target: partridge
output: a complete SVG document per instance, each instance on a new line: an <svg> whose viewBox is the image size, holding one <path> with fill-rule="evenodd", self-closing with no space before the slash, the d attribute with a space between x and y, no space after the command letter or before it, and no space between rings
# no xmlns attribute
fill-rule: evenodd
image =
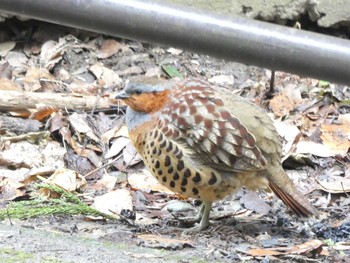
<svg viewBox="0 0 350 263"><path fill-rule="evenodd" d="M146 166L160 183L176 193L202 201L202 206L198 214L192 221L200 223L191 230L198 231L206 228L209 224L209 215L213 201L221 199L243 187L253 190L271 190L297 215L305 217L318 214L316 210L303 195L296 188L281 166L281 142L272 121L265 111L256 105L247 101L228 90L213 86L207 82L199 79L190 79L178 81L171 80L165 81L145 81L129 84L115 97L127 103L126 121L131 141L143 159Z"/></svg>

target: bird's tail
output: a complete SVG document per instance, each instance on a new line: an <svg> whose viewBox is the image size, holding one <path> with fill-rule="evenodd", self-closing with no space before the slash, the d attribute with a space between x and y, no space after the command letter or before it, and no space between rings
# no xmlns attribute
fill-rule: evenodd
<svg viewBox="0 0 350 263"><path fill-rule="evenodd" d="M269 186L274 193L296 214L299 216L307 217L312 216L318 214L316 209L305 197L301 192L299 192L292 181L284 171L281 167L278 172L271 173L271 170L268 178L269 182Z"/></svg>

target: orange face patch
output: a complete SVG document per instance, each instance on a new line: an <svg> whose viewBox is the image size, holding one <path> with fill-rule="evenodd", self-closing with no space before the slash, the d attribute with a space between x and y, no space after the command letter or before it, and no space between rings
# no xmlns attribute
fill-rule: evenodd
<svg viewBox="0 0 350 263"><path fill-rule="evenodd" d="M132 95L127 99L124 100L127 105L134 110L139 112L143 112L150 113L158 111L162 108L167 101L168 99L169 90L164 91L155 93L145 93L140 95L136 95L136 94Z"/></svg>

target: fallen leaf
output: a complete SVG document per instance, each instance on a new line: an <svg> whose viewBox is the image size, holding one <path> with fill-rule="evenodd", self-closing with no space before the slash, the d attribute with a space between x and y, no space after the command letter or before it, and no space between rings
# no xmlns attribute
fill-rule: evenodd
<svg viewBox="0 0 350 263"><path fill-rule="evenodd" d="M4 42L0 43L0 57L5 57L8 53L9 52L16 46L16 42L12 41L8 41L10 42Z"/></svg>
<svg viewBox="0 0 350 263"><path fill-rule="evenodd" d="M241 204L243 204L245 208L252 210L260 214L265 215L271 210L271 207L262 200L257 193L253 192L247 192L240 200Z"/></svg>
<svg viewBox="0 0 350 263"><path fill-rule="evenodd" d="M282 93L280 93L272 98L269 103L269 106L275 116L280 117L282 117L290 114L288 113L293 110L295 107L296 106L294 102L287 97L286 94Z"/></svg>
<svg viewBox="0 0 350 263"><path fill-rule="evenodd" d="M97 54L97 57L103 59L109 58L110 57L119 52L123 52L129 50L129 48L128 46L117 41L113 39L106 39L108 40L104 40Z"/></svg>
<svg viewBox="0 0 350 263"><path fill-rule="evenodd" d="M332 157L339 153L339 151L331 149L331 148L326 145L320 143L316 143L311 141L307 141L301 140L297 145L296 150L296 154L312 154L316 156L323 157Z"/></svg>
<svg viewBox="0 0 350 263"><path fill-rule="evenodd" d="M146 71L145 76L146 77L155 77L159 78L161 74L161 71L159 67L153 67L155 68L151 68Z"/></svg>
<svg viewBox="0 0 350 263"><path fill-rule="evenodd" d="M119 76L135 75L139 75L143 73L144 72L142 68L138 66L132 66L122 71L119 71L117 72Z"/></svg>
<svg viewBox="0 0 350 263"><path fill-rule="evenodd" d="M350 252L350 242L346 242L347 241L343 242L338 242L333 246L335 250L349 250Z"/></svg>
<svg viewBox="0 0 350 263"><path fill-rule="evenodd" d="M41 80L44 79L48 81L55 81L55 79L53 75L45 68L31 68L27 70L25 77L23 81L24 87L26 91L37 91L42 88Z"/></svg>
<svg viewBox="0 0 350 263"><path fill-rule="evenodd" d="M299 245L297 245L286 251L286 253L291 254L302 254L308 252L310 252L316 250L320 250L319 253L323 250L322 249L323 242L319 240L311 240Z"/></svg>
<svg viewBox="0 0 350 263"><path fill-rule="evenodd" d="M184 212L191 211L195 210L195 209L192 205L187 202L178 200L172 200L168 202L167 202L163 208L162 209L162 210L166 209L168 211L172 213Z"/></svg>
<svg viewBox="0 0 350 263"><path fill-rule="evenodd" d="M101 196L97 196L94 200L94 202L91 207L93 207L99 211L113 216L119 216L122 210L126 209L127 210L133 210L133 207L132 196L128 190L124 189L118 189L113 191L112 191Z"/></svg>
<svg viewBox="0 0 350 263"><path fill-rule="evenodd" d="M317 180L317 182L320 186L319 189L323 190L330 193L343 193L350 192L350 179L348 178L344 178L344 179L332 182L328 182L319 180Z"/></svg>
<svg viewBox="0 0 350 263"><path fill-rule="evenodd" d="M83 114L79 114L75 112L68 117L69 121L72 126L78 133L83 134L84 134L94 141L97 142L99 142L99 138L95 135L91 127L90 127Z"/></svg>
<svg viewBox="0 0 350 263"><path fill-rule="evenodd" d="M293 124L283 121L275 121L274 124L279 135L284 139L283 150L283 154L284 158L283 159L287 158L289 154L293 153L293 151L296 146L297 142L298 142L301 135L300 130Z"/></svg>
<svg viewBox="0 0 350 263"><path fill-rule="evenodd" d="M91 188L99 191L103 190L112 191L115 186L116 182L117 182L117 178L116 176L112 176L108 174L103 174L102 178L98 180L95 184L91 186Z"/></svg>
<svg viewBox="0 0 350 263"><path fill-rule="evenodd" d="M119 138L114 139L111 146L105 156L106 159L111 158L119 154L126 146L130 141L131 140L125 137L117 137Z"/></svg>
<svg viewBox="0 0 350 263"><path fill-rule="evenodd" d="M179 72L175 66L171 65L162 65L162 68L167 75L171 78L178 78L182 79L184 78L180 72Z"/></svg>
<svg viewBox="0 0 350 263"><path fill-rule="evenodd" d="M7 61L11 67L16 68L26 68L26 66L28 62L28 58L22 52L12 51L11 51L7 54L6 59Z"/></svg>
<svg viewBox="0 0 350 263"><path fill-rule="evenodd" d="M2 178L2 180L0 180L0 192L3 200L10 201L18 197L20 197L24 195L26 193L25 184L18 182L15 181L10 178Z"/></svg>
<svg viewBox="0 0 350 263"><path fill-rule="evenodd" d="M36 120L41 121L52 114L52 113L57 112L57 109L47 105L43 104L37 104L36 106L36 110L32 111L32 114L28 117L31 119L32 119Z"/></svg>
<svg viewBox="0 0 350 263"><path fill-rule="evenodd" d="M72 192L77 190L80 189L87 184L87 183L84 177L79 174L75 171L63 168L61 168L54 171L56 172L44 181L47 183L54 184L64 189L69 192Z"/></svg>
<svg viewBox="0 0 350 263"><path fill-rule="evenodd" d="M130 141L126 146L126 147L123 152L123 156L125 164L128 166L132 166L142 161L142 159L140 155L138 153L135 148Z"/></svg>
<svg viewBox="0 0 350 263"><path fill-rule="evenodd" d="M217 76L213 76L212 78L208 79L209 82L214 83L220 85L233 85L234 83L234 76L232 75L219 75Z"/></svg>
<svg viewBox="0 0 350 263"><path fill-rule="evenodd" d="M124 125L115 133L114 137L118 137L120 136L127 137L128 139L129 135L128 129L126 125Z"/></svg>
<svg viewBox="0 0 350 263"><path fill-rule="evenodd" d="M104 87L112 87L121 85L122 81L117 73L110 69L106 67L101 64L97 63L88 68L96 77L101 85Z"/></svg>
<svg viewBox="0 0 350 263"><path fill-rule="evenodd" d="M171 54L176 56L182 54L183 52L183 50L174 48L170 48L166 50L168 51L167 52Z"/></svg>
<svg viewBox="0 0 350 263"><path fill-rule="evenodd" d="M22 89L18 84L8 79L0 78L0 90L8 90L21 91Z"/></svg>
<svg viewBox="0 0 350 263"><path fill-rule="evenodd" d="M255 256L265 256L276 255L297 254L303 254L307 252L317 251L318 254L321 253L322 249L323 242L319 240L311 240L302 244L291 247L278 247L266 249L251 249L246 252L250 255Z"/></svg>
<svg viewBox="0 0 350 263"><path fill-rule="evenodd" d="M337 124L322 124L321 127L321 138L324 144L326 145L333 151L337 154L344 156L346 155L350 147L350 128L349 124L335 125Z"/></svg>
<svg viewBox="0 0 350 263"><path fill-rule="evenodd" d="M303 100L302 100L300 88L294 84L287 84L279 94L275 96L270 100L269 105L274 114L278 117L289 115L290 110L291 111L297 106L301 104Z"/></svg>
<svg viewBox="0 0 350 263"><path fill-rule="evenodd" d="M143 169L138 171L129 173L128 178L128 182L133 188L142 190L146 192L153 191L163 192L165 193L174 194L174 193L158 182L156 178L153 177L150 172L145 169Z"/></svg>
<svg viewBox="0 0 350 263"><path fill-rule="evenodd" d="M145 246L143 247L159 248L171 250L175 250L182 249L187 246L193 247L193 244L188 240L173 239L162 237L157 235L149 234L140 234L142 235L138 235L138 239L140 239L138 243L140 245Z"/></svg>
<svg viewBox="0 0 350 263"><path fill-rule="evenodd" d="M40 64L45 68L50 69L54 67L62 58L62 56L64 53L64 46L60 46L57 41L49 40L42 45L40 55Z"/></svg>

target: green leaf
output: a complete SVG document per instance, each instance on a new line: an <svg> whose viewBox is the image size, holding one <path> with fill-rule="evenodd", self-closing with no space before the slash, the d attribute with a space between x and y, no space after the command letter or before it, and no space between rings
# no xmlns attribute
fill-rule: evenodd
<svg viewBox="0 0 350 263"><path fill-rule="evenodd" d="M162 65L162 68L167 75L171 78L177 78L175 77L182 79L184 78L181 73L177 70L177 68L172 65Z"/></svg>
<svg viewBox="0 0 350 263"><path fill-rule="evenodd" d="M331 84L329 82L322 80L320 80L319 83L319 87L323 87L324 88L329 86Z"/></svg>

